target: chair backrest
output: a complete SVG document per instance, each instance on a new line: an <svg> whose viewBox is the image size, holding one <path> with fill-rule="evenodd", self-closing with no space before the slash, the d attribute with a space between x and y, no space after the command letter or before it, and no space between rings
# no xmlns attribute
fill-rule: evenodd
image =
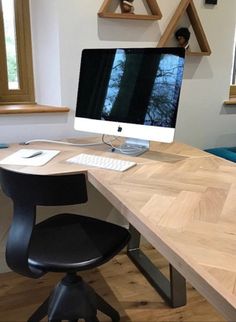
<svg viewBox="0 0 236 322"><path fill-rule="evenodd" d="M87 193L85 175L83 174L48 175L36 175L20 173L1 168L0 171L0 181L2 189L6 195L10 197L14 202L27 204L47 206L68 205L83 203L87 201Z"/></svg>
<svg viewBox="0 0 236 322"><path fill-rule="evenodd" d="M47 175L38 175L26 174L0 168L0 182L3 192L13 200L14 209L13 220L8 236L6 252L6 259L9 267L13 270L21 274L30 277L37 278L45 274L42 271L33 269L28 264L28 259L31 236L35 222L37 205L46 206L51 206L70 205L84 203L87 201L87 192L85 174Z"/></svg>

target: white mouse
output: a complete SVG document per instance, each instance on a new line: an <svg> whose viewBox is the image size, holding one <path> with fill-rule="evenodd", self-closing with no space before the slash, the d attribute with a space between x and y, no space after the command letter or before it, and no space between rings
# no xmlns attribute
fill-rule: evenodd
<svg viewBox="0 0 236 322"><path fill-rule="evenodd" d="M38 151L34 150L26 150L23 152L22 153L21 157L24 158L32 158L42 154L43 152L39 150Z"/></svg>

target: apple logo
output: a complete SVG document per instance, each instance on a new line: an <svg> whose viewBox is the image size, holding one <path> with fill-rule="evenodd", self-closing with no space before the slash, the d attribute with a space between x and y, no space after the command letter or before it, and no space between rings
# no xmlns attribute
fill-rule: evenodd
<svg viewBox="0 0 236 322"><path fill-rule="evenodd" d="M122 131L122 127L120 126L119 125L117 131L120 132Z"/></svg>

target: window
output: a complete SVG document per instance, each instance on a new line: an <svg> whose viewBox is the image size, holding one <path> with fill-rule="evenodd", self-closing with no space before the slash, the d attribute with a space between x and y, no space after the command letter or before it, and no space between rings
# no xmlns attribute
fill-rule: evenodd
<svg viewBox="0 0 236 322"><path fill-rule="evenodd" d="M235 43L234 58L233 72L232 77L232 84L236 84L236 41Z"/></svg>
<svg viewBox="0 0 236 322"><path fill-rule="evenodd" d="M234 49L234 55L232 71L232 82L230 88L229 95L229 99L231 100L231 104L233 100L234 104L235 104L236 96L236 30L235 28L235 32Z"/></svg>
<svg viewBox="0 0 236 322"><path fill-rule="evenodd" d="M0 78L0 104L34 103L34 95L32 57L31 39L30 30L29 0L0 0L0 71L1 69Z"/></svg>

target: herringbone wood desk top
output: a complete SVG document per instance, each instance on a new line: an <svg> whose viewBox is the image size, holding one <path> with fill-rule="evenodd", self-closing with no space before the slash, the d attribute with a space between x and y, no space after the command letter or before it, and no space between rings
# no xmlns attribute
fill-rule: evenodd
<svg viewBox="0 0 236 322"><path fill-rule="evenodd" d="M85 171L88 175L88 179L128 220L161 254L165 256L172 265L204 296L230 321L236 321L236 179L236 164L227 161L186 145L178 143L168 144L161 144L153 143L149 152L135 159L137 166L123 173L107 170L88 168L77 165L68 164L65 160L74 155L84 152L102 154L112 156L109 152L103 152L104 147L82 148L55 145L34 143L29 148L55 148L62 151L59 155L43 167L12 167L19 171L43 174ZM9 149L0 152L1 158L19 148L19 146L13 146ZM132 157L117 155L113 156L117 158L132 159Z"/></svg>

